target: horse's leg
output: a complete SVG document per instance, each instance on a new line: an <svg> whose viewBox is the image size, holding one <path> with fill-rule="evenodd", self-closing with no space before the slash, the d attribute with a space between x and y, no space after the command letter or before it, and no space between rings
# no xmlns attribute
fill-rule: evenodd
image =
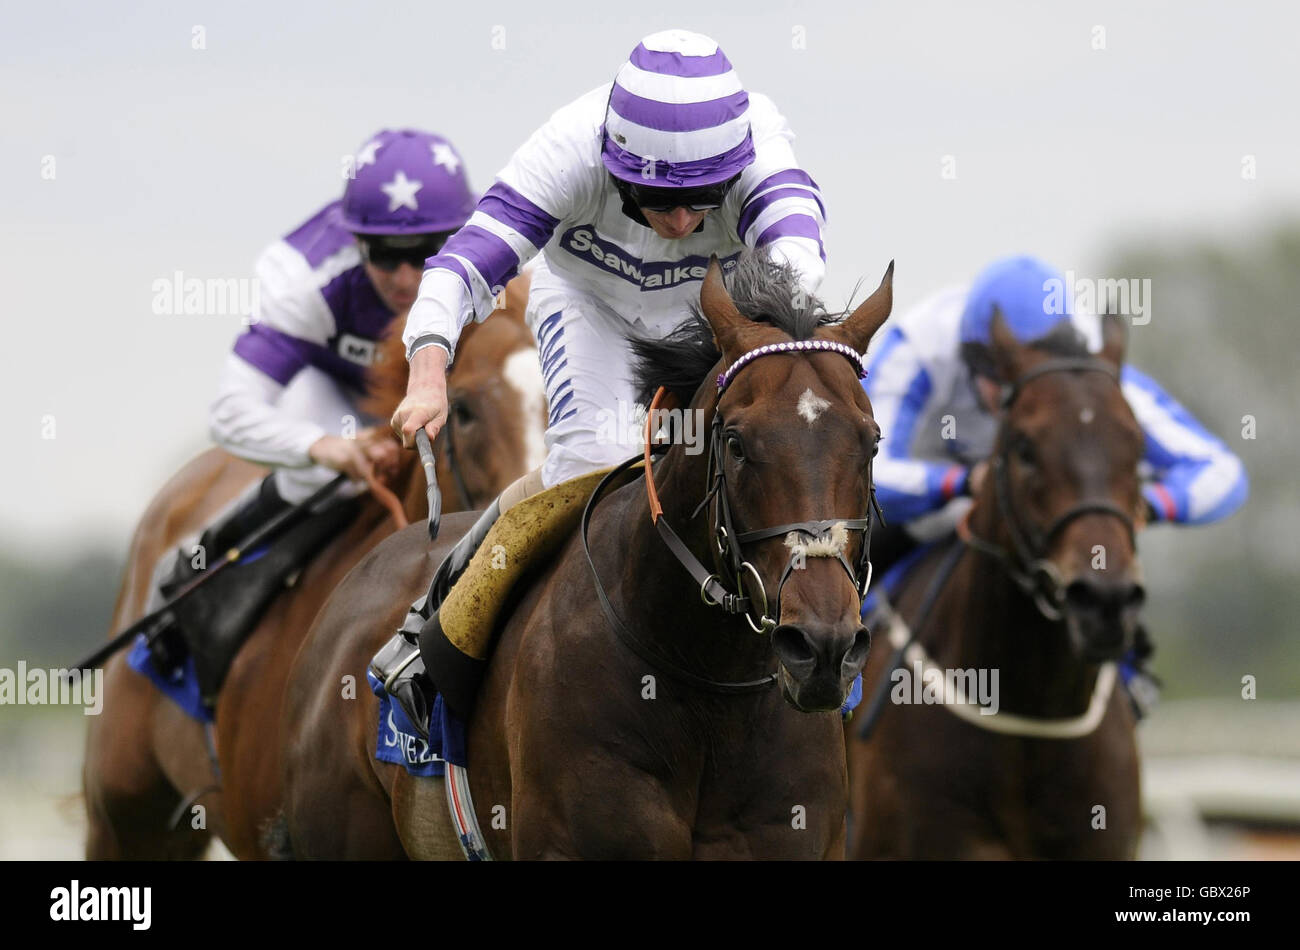
<svg viewBox="0 0 1300 950"><path fill-rule="evenodd" d="M183 799L155 755L150 735L155 732L155 718L160 706L169 702L142 676L128 668L120 655L106 669L104 693L113 698L89 725L83 776L83 787L87 817L86 858L92 860L194 859L203 855L211 833L184 820L178 830L171 827L168 820Z"/></svg>

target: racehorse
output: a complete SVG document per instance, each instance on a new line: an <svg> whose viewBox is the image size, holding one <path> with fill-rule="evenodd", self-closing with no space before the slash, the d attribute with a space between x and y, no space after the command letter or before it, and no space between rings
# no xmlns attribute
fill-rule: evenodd
<svg viewBox="0 0 1300 950"><path fill-rule="evenodd" d="M391 510L368 494L354 522L329 542L259 620L230 668L218 699L212 736L117 655L105 665L104 714L90 719L82 781L88 818L87 857L93 859L199 858L215 833L238 858L259 857L260 826L278 809L278 750L273 734L288 668L321 602L356 561L395 528ZM521 318L527 284L511 286L506 304L485 321L465 328L448 383L449 420L434 446L447 511L479 507L540 460L545 410L534 340ZM211 448L179 471L150 503L133 537L112 627L119 630L144 613L155 565L267 470ZM398 325L393 326L368 374L367 412L386 421L405 392L407 367ZM423 521L427 512L425 482L414 453L406 453L394 486L407 521Z"/></svg>
<svg viewBox="0 0 1300 950"><path fill-rule="evenodd" d="M1096 357L1063 336L1041 347L1019 344L998 316L994 325L994 356L1004 388L1001 419L989 471L956 538L925 553L901 583L894 607L916 641L904 651L905 635L891 637L898 652L878 650L864 675L865 694L881 689L879 712L864 741L861 722L846 725L852 792L850 857L863 858L972 859L1130 859L1135 852L1141 821L1134 714L1121 686L1116 686L1116 663L1133 644L1143 595L1134 541L1141 500L1138 467L1144 436L1117 383L1126 345L1123 324L1113 315L1103 319L1103 349ZM934 685L929 699L919 703L917 675ZM994 685L994 696L976 695L979 675Z"/></svg>
<svg viewBox="0 0 1300 950"><path fill-rule="evenodd" d="M870 639L860 620L872 458L879 433L859 379L862 353L892 306L892 266L878 290L838 324L801 290L793 271L748 254L735 265L729 294L716 258L707 269L695 318L661 343L637 343L643 397L663 384L709 435L707 452L677 438L651 473L589 500L581 529L512 597L466 730L473 808L492 856L522 858L826 858L843 856L847 777L839 709L865 660ZM468 519L461 516L433 552L420 541L418 525L390 537L362 560L323 608L298 658L285 706L288 752L282 837L295 858L453 858L462 854L444 799L444 779L412 776L374 757L377 699L340 701L336 685L344 675L358 676L404 614Z"/></svg>

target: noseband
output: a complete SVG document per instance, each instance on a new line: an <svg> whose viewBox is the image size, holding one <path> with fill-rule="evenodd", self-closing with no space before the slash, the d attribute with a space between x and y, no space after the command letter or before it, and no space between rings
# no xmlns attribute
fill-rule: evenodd
<svg viewBox="0 0 1300 950"><path fill-rule="evenodd" d="M1023 526L1012 501L1006 460L1007 452L1005 446L990 461L995 491L995 501L1010 532L1014 553L975 535L969 526L969 511L958 526L957 535L969 546L999 561L1013 581L1033 600L1044 617L1055 622L1063 618L1066 598L1066 586L1060 572L1046 553L1053 539L1072 521L1087 514L1105 514L1117 518L1124 524L1131 542L1135 542L1135 528L1131 514L1108 499L1088 499L1072 505L1042 530ZM1093 358L1063 358L1048 360L1032 368L1007 387L1001 402L1002 411L1009 410L1030 380L1054 372L1102 372L1120 385L1119 370L1107 362Z"/></svg>
<svg viewBox="0 0 1300 950"><path fill-rule="evenodd" d="M871 524L870 511L862 518L817 520L789 523L737 533L725 476L725 422L719 409L715 409L711 426L705 496L690 517L694 518L713 501L713 544L726 574L735 581L735 592L729 590L718 573L711 572L692 554L663 516L654 483L651 462L654 417L666 390L660 388L652 402L646 422L646 483L653 523L670 551L699 584L702 601L729 614L742 614L754 633L769 633L777 626L782 590L802 556L832 556L808 552L808 542L826 541L837 525L848 531L863 531L863 540L856 564L850 564L841 547L825 546L838 560L861 597L865 597L871 578L869 547ZM765 355L811 352L836 352L846 357L855 366L859 380L867 374L859 354L846 344L825 340L803 340L766 345L745 353L716 378L719 401L740 370ZM779 581L775 599L770 602L760 572L743 556L743 546L777 537L793 535L804 543L790 545L792 551ZM880 514L868 466L870 505Z"/></svg>

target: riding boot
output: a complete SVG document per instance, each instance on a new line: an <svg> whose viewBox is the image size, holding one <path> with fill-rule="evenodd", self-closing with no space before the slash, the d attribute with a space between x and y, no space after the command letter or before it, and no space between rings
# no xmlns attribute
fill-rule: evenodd
<svg viewBox="0 0 1300 950"><path fill-rule="evenodd" d="M442 692L449 706L460 715L465 716L473 687L459 689L455 677L448 677L436 687L427 670L447 668L443 662L430 663L445 645L439 620L439 608L502 513L543 488L539 471L533 471L509 486L487 507L467 533L457 541L435 572L426 595L414 603L399 631L372 659L370 672L397 702L420 737L427 740L430 715L436 692Z"/></svg>
<svg viewBox="0 0 1300 950"><path fill-rule="evenodd" d="M242 540L289 505L278 494L273 475L268 475L255 489L202 532L195 550L188 554L184 548L178 549L171 572L159 585L159 591L168 601L207 569L209 560L215 562ZM175 617L169 614L164 620L160 631L150 638L150 651L154 667L163 675L171 675L184 660L186 652Z"/></svg>
<svg viewBox="0 0 1300 950"><path fill-rule="evenodd" d="M234 657L267 608L300 571L332 539L352 521L360 502L354 498L345 501L324 503L310 511L303 510L298 519L254 551L240 551L241 557L171 608L174 629L184 649L194 660L194 672L202 702L211 709ZM202 535L200 544L209 559L225 559L245 539L291 506L277 492L273 477L266 478L254 494ZM173 594L200 572L182 551L165 593ZM173 655L180 651L173 639Z"/></svg>

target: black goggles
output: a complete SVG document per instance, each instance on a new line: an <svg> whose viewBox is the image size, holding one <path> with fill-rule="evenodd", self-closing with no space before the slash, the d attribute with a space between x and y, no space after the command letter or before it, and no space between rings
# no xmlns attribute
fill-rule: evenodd
<svg viewBox="0 0 1300 950"><path fill-rule="evenodd" d="M423 272L427 259L438 254L453 232L409 236L403 235L356 235L362 259L382 271L389 272L396 271L404 262Z"/></svg>
<svg viewBox="0 0 1300 950"><path fill-rule="evenodd" d="M720 208L739 175L725 181L712 185L695 188L669 188L646 186L615 179L620 195L638 208L658 213L666 213L682 206L696 213Z"/></svg>

